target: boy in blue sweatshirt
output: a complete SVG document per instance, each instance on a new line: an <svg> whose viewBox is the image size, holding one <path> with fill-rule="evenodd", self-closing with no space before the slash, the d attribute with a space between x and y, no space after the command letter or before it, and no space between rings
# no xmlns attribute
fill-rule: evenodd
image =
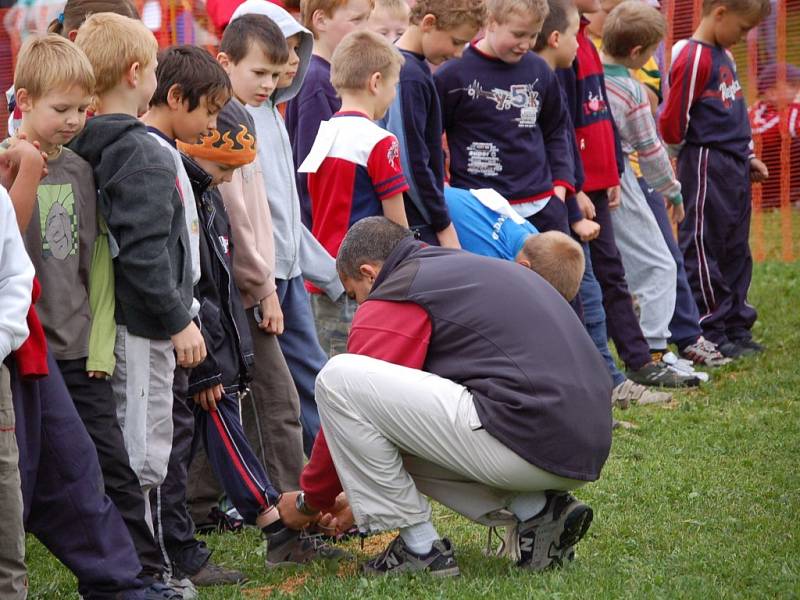
<svg viewBox="0 0 800 600"><path fill-rule="evenodd" d="M441 107L429 64L437 66L452 58L460 58L464 48L483 25L486 12L484 0L421 0L415 4L410 17L410 24L396 44L406 60L401 69L397 95L382 125L396 136L400 144L401 163L410 188L404 194L405 208L410 227L420 239L430 244L458 248L458 240L444 201L444 158L442 146Z"/></svg>
<svg viewBox="0 0 800 600"><path fill-rule="evenodd" d="M541 231L557 230L569 235L566 201L567 192L574 192L575 177L569 138L569 123L556 77L545 61L530 51L548 11L546 0L532 0L522 3L496 0L490 3L486 37L469 47L461 60L443 66L434 76L442 106L444 126L450 150L451 181L454 186L464 188L492 188L508 199L520 215L528 219Z"/></svg>

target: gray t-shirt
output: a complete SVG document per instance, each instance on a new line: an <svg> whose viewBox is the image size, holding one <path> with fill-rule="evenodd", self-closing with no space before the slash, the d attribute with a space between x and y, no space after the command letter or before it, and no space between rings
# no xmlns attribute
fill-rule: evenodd
<svg viewBox="0 0 800 600"><path fill-rule="evenodd" d="M68 148L63 148L59 156L48 161L48 176L41 181L37 191L37 205L30 223L23 237L29 255L42 288L42 293L36 305L37 313L42 323L50 349L57 360L87 358L91 319L89 300L89 274L94 244L98 231L96 207L97 203L96 189L90 165Z"/></svg>

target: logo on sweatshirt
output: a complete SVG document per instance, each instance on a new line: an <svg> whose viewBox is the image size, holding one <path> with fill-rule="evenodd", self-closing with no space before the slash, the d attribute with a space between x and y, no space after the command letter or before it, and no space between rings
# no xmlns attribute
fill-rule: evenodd
<svg viewBox="0 0 800 600"><path fill-rule="evenodd" d="M58 260L64 260L68 257L78 255L78 219L75 208L75 200L72 185L68 184L49 185L45 184L39 186L37 191L40 226L42 242L42 256L46 258L54 258Z"/></svg>
<svg viewBox="0 0 800 600"><path fill-rule="evenodd" d="M476 79L468 86L457 91L465 91L469 97L476 100L482 98L492 101L497 111L507 111L513 109L519 109L520 113L519 117L512 119L520 128L536 128L541 105L540 94L535 88L539 80L538 79L529 84L519 84L511 85L509 89L494 88L486 91Z"/></svg>
<svg viewBox="0 0 800 600"><path fill-rule="evenodd" d="M707 90L703 95L709 97L713 97L719 99L722 103L725 109L730 109L739 97L740 99L743 95L742 88L732 69L727 65L721 65L718 73L719 85L717 90Z"/></svg>
<svg viewBox="0 0 800 600"><path fill-rule="evenodd" d="M588 93L587 98L583 104L583 111L585 116L598 116L607 112L608 110L608 106L601 93L599 90L594 94L591 90Z"/></svg>

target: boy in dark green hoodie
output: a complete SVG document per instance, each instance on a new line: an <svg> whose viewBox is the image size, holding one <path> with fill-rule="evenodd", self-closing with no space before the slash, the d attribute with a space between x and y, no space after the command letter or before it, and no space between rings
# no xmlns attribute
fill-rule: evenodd
<svg viewBox="0 0 800 600"><path fill-rule="evenodd" d="M137 475L145 497L165 479L172 443L172 387L175 364L191 369L206 357L204 339L192 319L192 275L189 240L181 191L177 185L175 161L147 131L137 117L145 111L156 87L157 44L151 32L139 21L111 13L99 13L86 20L74 41L87 55L95 72L97 114L70 146L92 166L99 195L98 209L108 224L114 267L117 336L115 351L117 367L111 380L119 419L132 467Z"/></svg>

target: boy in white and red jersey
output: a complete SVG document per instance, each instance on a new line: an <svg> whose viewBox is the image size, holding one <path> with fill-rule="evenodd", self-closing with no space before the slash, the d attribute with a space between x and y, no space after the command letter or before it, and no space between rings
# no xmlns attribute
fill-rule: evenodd
<svg viewBox="0 0 800 600"><path fill-rule="evenodd" d="M313 147L298 171L308 174L308 187L311 199L313 234L334 258L338 253L339 247L349 227L364 217L382 215L407 228L403 196L408 187L401 165L399 143L394 135L376 125L374 121L383 117L394 99L403 57L386 39L372 32L360 31L348 35L337 48L332 59L331 81L342 99L342 109L329 120L322 123ZM332 356L345 351L347 336L356 305L343 296L335 304L315 287L311 287L312 301L319 337L324 350Z"/></svg>

